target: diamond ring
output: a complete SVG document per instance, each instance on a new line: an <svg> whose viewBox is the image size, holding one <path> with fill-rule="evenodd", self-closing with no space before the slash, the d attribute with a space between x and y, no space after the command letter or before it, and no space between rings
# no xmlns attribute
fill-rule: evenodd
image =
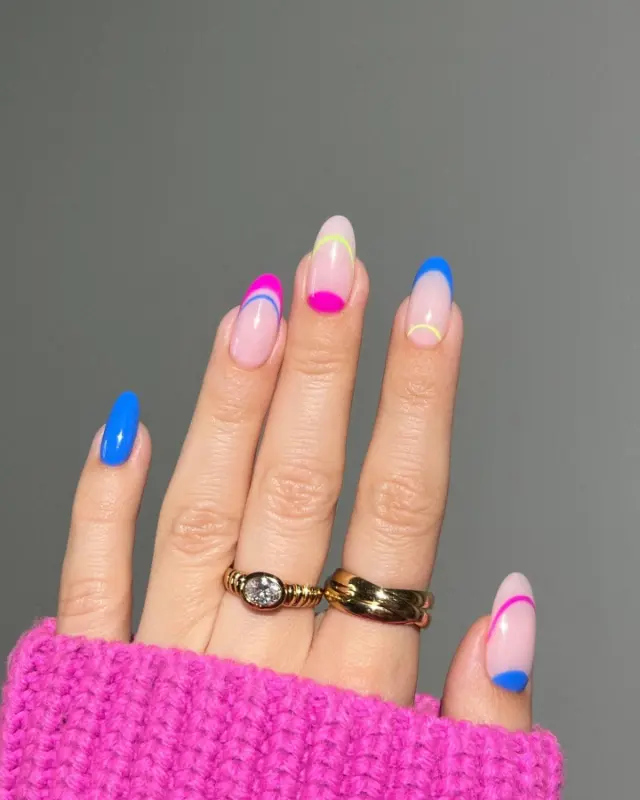
<svg viewBox="0 0 640 800"><path fill-rule="evenodd" d="M226 590L242 598L247 605L254 609L261 610L274 610L281 607L298 608L312 608L318 605L323 597L323 591L321 587L308 585L286 583L276 576L266 572L243 573L230 566L226 571L223 578L223 585Z"/></svg>

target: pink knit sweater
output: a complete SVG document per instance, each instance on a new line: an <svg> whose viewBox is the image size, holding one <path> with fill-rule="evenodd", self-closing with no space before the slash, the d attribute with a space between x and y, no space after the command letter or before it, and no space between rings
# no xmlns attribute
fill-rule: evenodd
<svg viewBox="0 0 640 800"><path fill-rule="evenodd" d="M55 623L48 619L23 637L12 654L4 697L0 767L0 800L222 800L323 799L366 800L550 800L561 797L562 760L556 739L549 732L516 733L438 718L437 700L419 695L413 709L402 708L373 698L209 656L136 644L128 645L54 635Z"/></svg>

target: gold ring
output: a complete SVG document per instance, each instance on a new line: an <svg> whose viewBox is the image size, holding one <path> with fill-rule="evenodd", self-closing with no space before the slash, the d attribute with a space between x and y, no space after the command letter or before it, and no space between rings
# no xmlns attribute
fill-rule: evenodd
<svg viewBox="0 0 640 800"><path fill-rule="evenodd" d="M384 588L340 568L335 571L325 584L324 595L330 605L343 612L391 624L412 624L421 629L426 628L430 622L429 610L433 607L434 598L431 592L425 591Z"/></svg>
<svg viewBox="0 0 640 800"><path fill-rule="evenodd" d="M274 575L264 572L243 573L230 566L226 571L223 578L223 585L226 590L242 598L247 605L254 609L261 610L274 610L281 607L298 608L313 608L321 602L323 595L323 590L316 586L286 583Z"/></svg>

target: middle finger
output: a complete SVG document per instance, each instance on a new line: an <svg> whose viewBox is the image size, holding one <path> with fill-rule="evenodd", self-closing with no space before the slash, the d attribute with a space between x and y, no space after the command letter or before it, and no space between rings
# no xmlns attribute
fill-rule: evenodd
<svg viewBox="0 0 640 800"><path fill-rule="evenodd" d="M314 584L319 580L327 552L336 504L341 488L347 429L369 283L363 266L355 258L355 241L351 224L343 217L333 217L320 228L313 253L301 262L297 275L288 337L283 366L256 465L239 538L234 567L244 572L263 571L275 574L287 583ZM217 654L284 670L298 669L306 656L313 631L313 611L283 608L271 613L257 613L232 594L225 595L208 650Z"/></svg>

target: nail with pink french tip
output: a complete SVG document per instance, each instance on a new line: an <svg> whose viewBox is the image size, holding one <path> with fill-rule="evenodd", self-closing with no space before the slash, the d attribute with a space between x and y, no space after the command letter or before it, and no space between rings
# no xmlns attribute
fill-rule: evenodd
<svg viewBox="0 0 640 800"><path fill-rule="evenodd" d="M247 369L252 369L260 366L266 362L270 356L277 339L282 312L283 299L281 282L277 276L270 274L263 274L253 281L245 294L232 331L230 350L231 355L238 365Z"/></svg>
<svg viewBox="0 0 640 800"><path fill-rule="evenodd" d="M345 307L352 290L355 272L355 237L350 221L342 216L333 216L325 222L318 233L312 253L307 282L307 302L312 309L321 313L338 313Z"/></svg>
<svg viewBox="0 0 640 800"><path fill-rule="evenodd" d="M446 335L451 312L453 293L453 279L450 266L443 258L436 257L426 260L418 270L414 279L406 320L407 337L417 346L429 348L437 345Z"/></svg>
<svg viewBox="0 0 640 800"><path fill-rule="evenodd" d="M490 678L495 685L512 692L522 692L530 680L534 659L536 628L536 609L531 585L525 576L519 573L511 573L503 582L499 588L494 602L486 645L486 667Z"/></svg>

